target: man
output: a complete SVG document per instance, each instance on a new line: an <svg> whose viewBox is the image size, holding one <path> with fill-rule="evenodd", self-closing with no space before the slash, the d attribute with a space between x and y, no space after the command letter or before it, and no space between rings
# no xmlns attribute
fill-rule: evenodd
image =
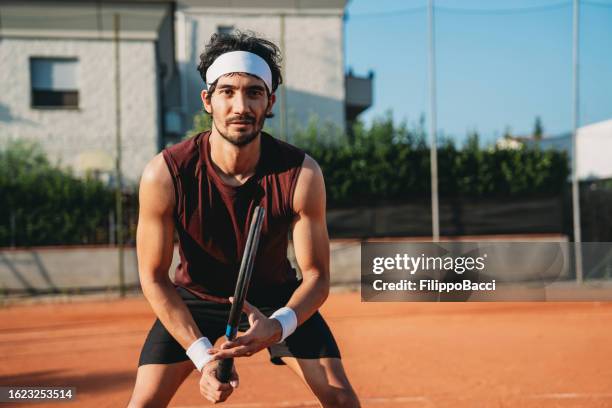
<svg viewBox="0 0 612 408"><path fill-rule="evenodd" d="M164 150L145 167L140 183L140 213L137 234L137 249L141 286L157 317L142 349L135 386L129 407L166 406L182 382L195 368L201 372L200 393L211 402L225 401L239 384L235 368L229 384L220 383L215 376L219 359L231 357L248 357L267 347L273 363L287 365L306 382L323 407L359 407L359 402L345 374L336 343L327 325L317 310L327 298L329 290L329 245L325 216L325 189L322 173L316 162L297 148L277 140L262 131L265 118L270 117L275 100L274 92L281 81L278 49L273 43L249 34L238 33L230 35L213 35L200 58L199 71L207 86L201 95L205 110L212 115L212 129ZM249 320L240 327L244 334L218 348L211 346L224 332L238 271L253 210L258 204L265 208L265 217L245 308ZM178 231L180 260L173 283L167 275L173 252L173 235ZM299 281L286 256L288 233L292 230L296 260L303 274Z"/></svg>

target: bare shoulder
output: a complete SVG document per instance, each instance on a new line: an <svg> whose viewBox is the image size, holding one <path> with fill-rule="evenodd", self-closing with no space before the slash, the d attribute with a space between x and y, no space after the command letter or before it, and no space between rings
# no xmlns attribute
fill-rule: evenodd
<svg viewBox="0 0 612 408"><path fill-rule="evenodd" d="M306 154L303 162L297 182L299 188L300 186L310 188L312 183L323 183L323 174L321 169L318 163L310 156Z"/></svg>
<svg viewBox="0 0 612 408"><path fill-rule="evenodd" d="M310 212L314 211L317 212L325 209L325 185L322 170L316 161L310 156L306 154L296 184L293 201L294 210L298 213L305 211Z"/></svg>
<svg viewBox="0 0 612 408"><path fill-rule="evenodd" d="M146 165L143 171L141 178L141 182L149 183L153 183L168 184L172 187L172 181L171 176L162 153L159 153L151 159Z"/></svg>
<svg viewBox="0 0 612 408"><path fill-rule="evenodd" d="M164 212L169 211L171 212L175 204L174 186L170 172L164 159L162 153L159 153L148 162L144 169L140 180L139 199L142 208L144 203L149 208Z"/></svg>

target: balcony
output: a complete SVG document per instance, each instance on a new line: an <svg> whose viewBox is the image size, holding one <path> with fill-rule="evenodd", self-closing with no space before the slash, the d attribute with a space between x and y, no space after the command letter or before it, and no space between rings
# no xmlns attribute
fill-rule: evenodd
<svg viewBox="0 0 612 408"><path fill-rule="evenodd" d="M374 74L371 70L367 77L363 77L355 76L351 70L345 75L345 88L346 120L348 124L355 121L358 115L367 109L372 105L373 83Z"/></svg>

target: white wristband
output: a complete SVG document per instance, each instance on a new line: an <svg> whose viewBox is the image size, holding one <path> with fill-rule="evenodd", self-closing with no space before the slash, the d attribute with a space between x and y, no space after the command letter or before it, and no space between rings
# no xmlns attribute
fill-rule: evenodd
<svg viewBox="0 0 612 408"><path fill-rule="evenodd" d="M199 372L210 360L214 357L206 352L213 347L209 339L205 337L201 337L190 345L186 352L187 355L192 361Z"/></svg>
<svg viewBox="0 0 612 408"><path fill-rule="evenodd" d="M273 318L279 321L281 325L282 329L282 337L278 343L281 343L283 341L296 330L297 326L297 317L295 313L291 308L287 307L282 307L274 312L270 317L271 319Z"/></svg>

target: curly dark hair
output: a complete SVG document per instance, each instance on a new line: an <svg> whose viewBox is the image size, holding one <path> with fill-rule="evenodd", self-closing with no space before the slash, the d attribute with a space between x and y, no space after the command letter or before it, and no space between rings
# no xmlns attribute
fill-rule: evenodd
<svg viewBox="0 0 612 408"><path fill-rule="evenodd" d="M225 34L213 34L205 47L204 51L200 56L200 62L197 68L202 78L206 84L206 73L208 69L219 56L225 53L233 51L246 51L251 52L259 56L266 61L270 68L272 76L272 89L270 93L274 93L282 80L280 64L282 60L280 50L274 43L265 39L258 37L253 32L246 32L234 31L233 33ZM207 99L215 91L216 81L210 87L208 92Z"/></svg>

